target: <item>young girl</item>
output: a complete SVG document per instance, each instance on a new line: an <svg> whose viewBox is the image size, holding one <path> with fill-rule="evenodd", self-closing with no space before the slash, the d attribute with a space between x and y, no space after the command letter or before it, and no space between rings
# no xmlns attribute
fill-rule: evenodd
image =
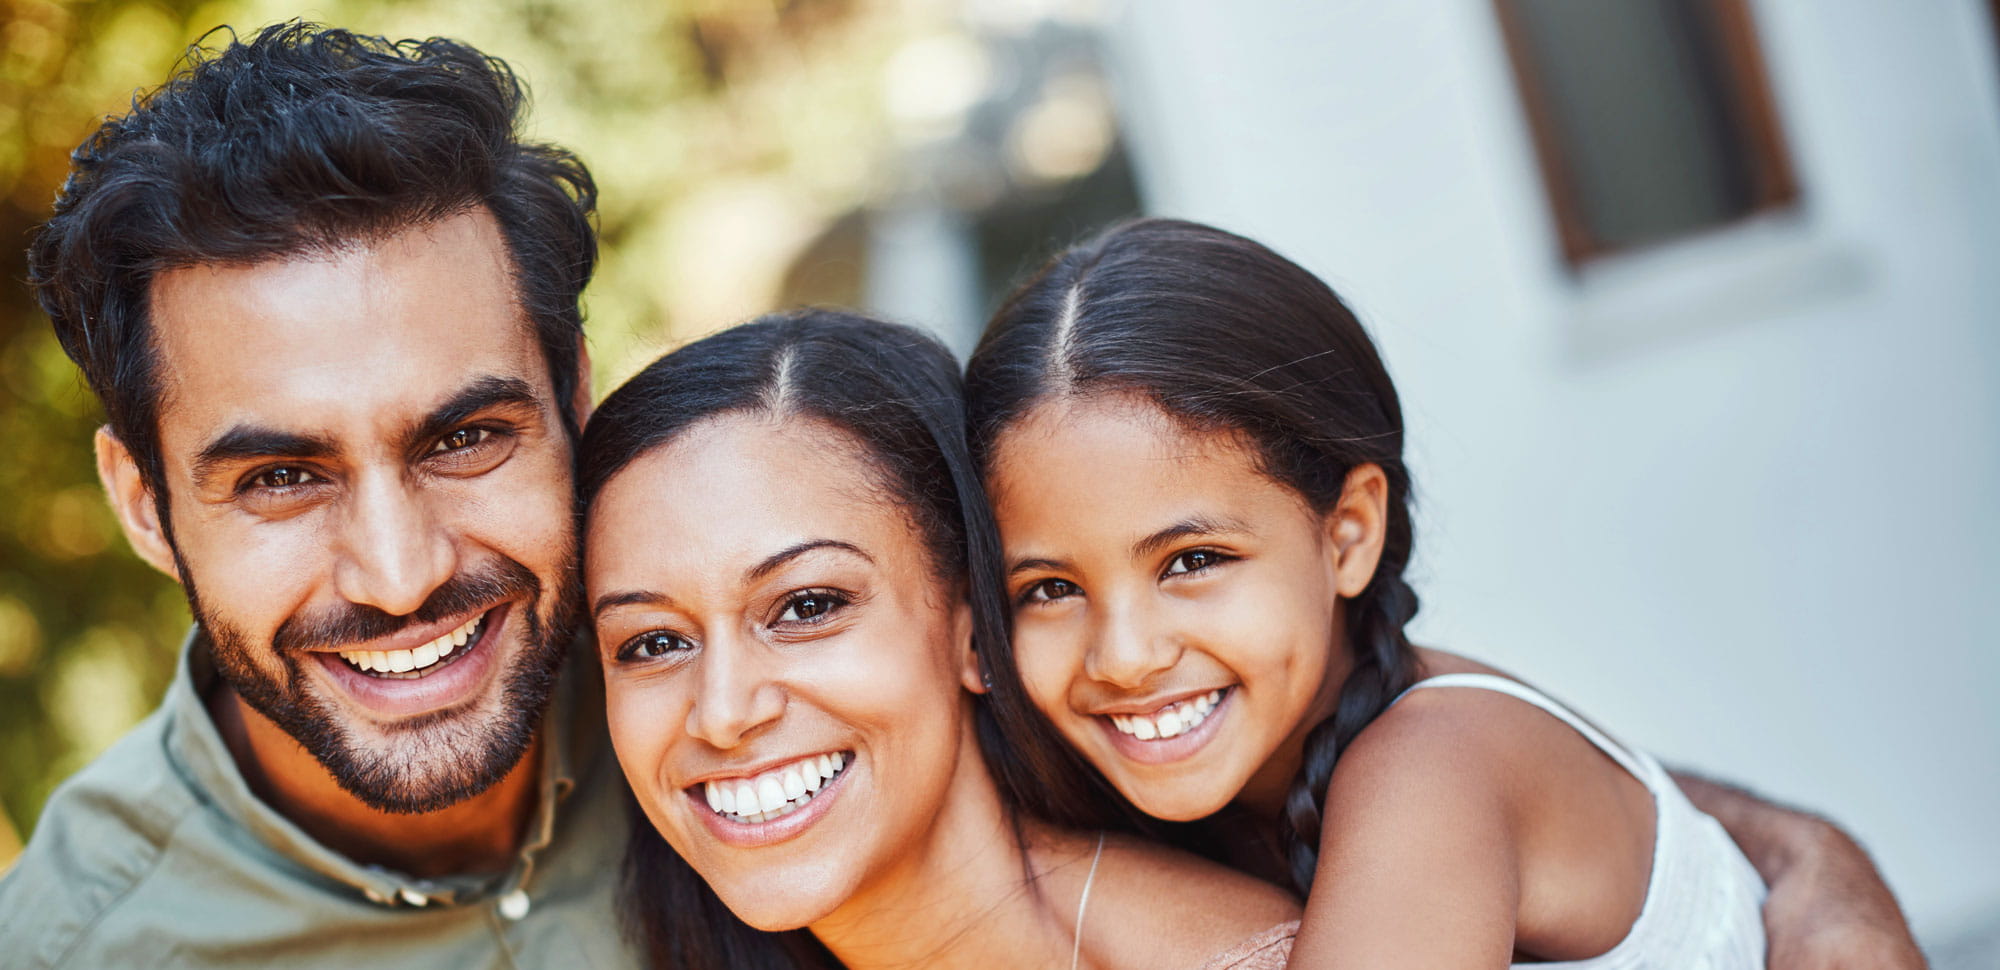
<svg viewBox="0 0 2000 970"><path fill-rule="evenodd" d="M1002 532L1014 651L984 657L999 705L1029 703L1132 806L1156 820L1203 822L1178 836L1253 871L1285 875L1309 899L1292 966L1501 966L1513 961L1579 961L1578 966L1762 967L1761 881L1717 823L1694 808L1650 757L1620 745L1547 696L1467 658L1412 646L1403 632L1418 603L1402 575L1413 545L1399 403L1381 360L1357 321L1324 282L1255 242L1199 224L1147 219L1059 255L1000 309L968 367L969 420Z"/></svg>

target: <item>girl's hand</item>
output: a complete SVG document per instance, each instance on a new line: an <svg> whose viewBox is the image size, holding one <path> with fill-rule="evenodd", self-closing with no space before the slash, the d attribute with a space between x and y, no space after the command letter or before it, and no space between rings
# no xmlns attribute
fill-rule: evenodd
<svg viewBox="0 0 2000 970"><path fill-rule="evenodd" d="M1922 970L1926 965L1895 899L1863 849L1838 827L1816 816L1774 805L1742 790L1678 772L1674 778L1698 808L1720 821L1767 883L1768 893L1764 909L1769 970L1861 970L1867 968Z"/></svg>

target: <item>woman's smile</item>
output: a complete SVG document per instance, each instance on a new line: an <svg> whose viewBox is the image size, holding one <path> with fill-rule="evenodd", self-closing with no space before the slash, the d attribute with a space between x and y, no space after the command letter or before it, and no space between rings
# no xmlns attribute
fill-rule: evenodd
<svg viewBox="0 0 2000 970"><path fill-rule="evenodd" d="M760 770L710 778L685 789L688 810L696 813L715 837L733 846L750 847L769 845L795 838L827 815L843 792L856 758L852 750L837 750L799 758Z"/></svg>

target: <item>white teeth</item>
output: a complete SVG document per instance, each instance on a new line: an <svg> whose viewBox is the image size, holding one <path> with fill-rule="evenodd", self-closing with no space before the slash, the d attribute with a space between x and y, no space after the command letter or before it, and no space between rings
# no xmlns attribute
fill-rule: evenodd
<svg viewBox="0 0 2000 970"><path fill-rule="evenodd" d="M766 775L758 780L756 788L759 799L759 808L767 814L776 811L787 801L782 784L775 778Z"/></svg>
<svg viewBox="0 0 2000 970"><path fill-rule="evenodd" d="M1197 697L1170 705L1151 715L1121 714L1108 715L1108 719L1120 732L1144 741L1172 738L1191 731L1206 719L1220 701L1223 691L1219 689Z"/></svg>
<svg viewBox="0 0 2000 970"><path fill-rule="evenodd" d="M755 824L784 816L806 805L844 766L845 756L837 753L812 756L765 772L753 778L703 783L703 796L711 810L742 824Z"/></svg>
<svg viewBox="0 0 2000 970"><path fill-rule="evenodd" d="M387 674L405 673L430 667L477 636L485 614L481 614L460 627L424 645L409 650L377 651L358 650L340 652L340 656L358 669Z"/></svg>

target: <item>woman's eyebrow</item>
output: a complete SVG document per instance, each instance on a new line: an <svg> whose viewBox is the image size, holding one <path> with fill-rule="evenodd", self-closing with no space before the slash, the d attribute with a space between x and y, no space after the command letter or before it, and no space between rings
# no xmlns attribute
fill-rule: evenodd
<svg viewBox="0 0 2000 970"><path fill-rule="evenodd" d="M745 581L755 581L761 579L790 561L811 551L828 548L848 551L872 564L876 563L873 557L856 545L842 540L819 538L799 542L766 558L745 571Z"/></svg>
<svg viewBox="0 0 2000 970"><path fill-rule="evenodd" d="M656 605L671 606L673 602L672 598L662 593L636 590L609 593L597 598L592 607L591 614L594 620L608 610L629 605Z"/></svg>

